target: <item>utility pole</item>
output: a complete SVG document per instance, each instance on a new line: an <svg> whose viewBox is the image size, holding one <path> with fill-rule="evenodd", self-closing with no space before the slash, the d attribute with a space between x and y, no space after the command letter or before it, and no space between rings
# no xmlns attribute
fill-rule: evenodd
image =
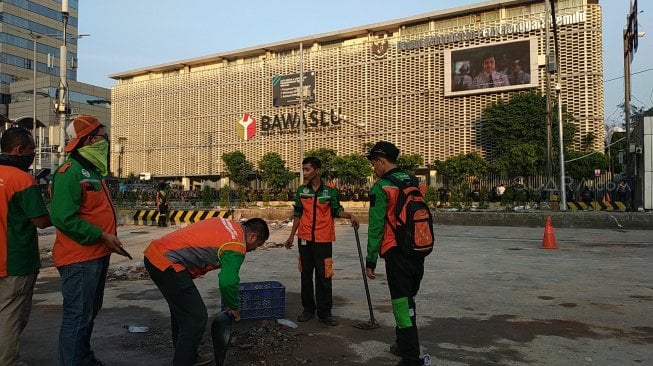
<svg viewBox="0 0 653 366"><path fill-rule="evenodd" d="M550 25L551 17L549 0L545 0L545 41L546 69L545 89L546 91L546 167L547 187L552 180L552 124L551 117L552 111L550 73L554 71L550 62ZM547 199L551 198L551 192L548 190Z"/></svg>
<svg viewBox="0 0 653 366"><path fill-rule="evenodd" d="M638 16L637 0L631 3L631 8L626 20L627 26L623 33L624 44L624 112L626 135L626 143L625 158L626 174L628 177L628 188L630 192L630 198L629 207L631 211L636 211L635 192L635 187L637 178L636 173L637 170L633 163L632 155L635 150L631 151L631 141L630 110L631 90L630 75L631 77L630 64L638 47L638 36L639 38L637 14Z"/></svg>
<svg viewBox="0 0 653 366"><path fill-rule="evenodd" d="M37 87L37 40L42 37L30 31L29 35L32 39L33 43L33 63L32 67L33 71L33 79L32 102L33 106L32 115L32 133L34 138L36 142L36 154L37 158L33 164L33 174L36 178L37 172L37 165L40 169L41 161L41 141L40 136L37 136L37 105L36 101L37 93L36 91Z"/></svg>
<svg viewBox="0 0 653 366"><path fill-rule="evenodd" d="M299 141L299 160L300 180L299 184L301 185L304 183L303 166L301 163L304 158L304 90L303 86L304 72L303 45L303 42L300 42L299 48L300 56L299 91L300 110Z"/></svg>
<svg viewBox="0 0 653 366"><path fill-rule="evenodd" d="M61 12L63 25L62 44L60 48L60 79L57 94L57 101L55 111L58 116L58 122L59 126L55 127L58 131L58 159L52 159L53 168L51 172L54 172L57 166L63 163L64 158L65 136L65 129L67 120L68 104L67 68L67 29L69 13L68 6L68 0L62 0L62 8Z"/></svg>
<svg viewBox="0 0 653 366"><path fill-rule="evenodd" d="M564 146L562 106L561 87L561 71L559 67L560 63L560 57L558 39L557 27L556 25L555 6L553 2L550 3L551 9L551 23L553 28L555 64L555 68L549 68L554 70L556 77L556 82L555 87L558 106L558 119L559 141L559 154L560 176L560 210L565 211L567 210L565 178L564 153Z"/></svg>

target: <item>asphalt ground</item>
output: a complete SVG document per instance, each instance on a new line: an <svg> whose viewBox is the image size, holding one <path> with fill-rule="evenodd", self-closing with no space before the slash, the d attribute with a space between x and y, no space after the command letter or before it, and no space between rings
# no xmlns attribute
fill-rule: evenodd
<svg viewBox="0 0 653 366"><path fill-rule="evenodd" d="M436 225L437 248L426 260L424 279L417 300L418 324L423 352L430 354L435 365L653 365L653 266L652 231L615 229L555 229L557 250L541 249L544 228ZM298 344L292 353L297 360L314 365L389 365L398 362L387 350L394 337L394 325L383 260L379 261L376 279L369 282L374 314L382 327L374 330L358 330L351 325L370 319L353 228L339 223L334 248L334 314L340 317L341 326L329 327L312 320L287 331ZM150 279L108 280L103 308L96 321L92 344L97 356L109 365L171 365L172 346L169 340L169 314L166 303ZM58 273L54 267L42 268L36 287L31 317L22 338L21 355L32 365L56 365L58 331L61 315L61 299ZM289 250L273 245L285 241L289 233L288 225L274 225L267 249L249 253L241 270L241 282L280 281L286 288L285 318L294 321L301 310L296 248ZM161 236L175 228L119 226L119 236L135 260L113 255L111 273L138 273L142 265L142 252L151 239ZM195 281L212 315L219 311L219 294L215 271ZM55 237L46 230L41 237L41 245L45 253ZM128 326L147 326L148 333L129 333ZM364 253L368 226L362 225L359 231ZM252 365L234 360L233 365ZM244 327L252 321L237 325Z"/></svg>

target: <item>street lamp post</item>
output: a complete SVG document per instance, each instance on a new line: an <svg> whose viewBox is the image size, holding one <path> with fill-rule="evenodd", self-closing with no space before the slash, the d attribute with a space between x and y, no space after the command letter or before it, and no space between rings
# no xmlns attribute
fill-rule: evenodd
<svg viewBox="0 0 653 366"><path fill-rule="evenodd" d="M37 51L36 47L37 43L37 39L41 38L41 36L31 32L29 34L33 41L33 62L32 66L33 70L33 93L32 98L33 106L32 131L35 136L36 134L37 121L36 97L36 93L37 83L36 79L37 71ZM37 163L40 163L41 144L40 136L36 138L37 142L36 153L38 157ZM33 175L36 176L36 166L34 165L33 171Z"/></svg>
<svg viewBox="0 0 653 366"><path fill-rule="evenodd" d="M36 175L36 165L40 166L42 163L42 152L43 132L39 130L37 137L37 93L37 41L42 38L47 37L56 38L60 37L65 40L68 36L64 34L41 34L30 31L28 34L31 38L33 42L33 57L32 61L33 77L32 104L33 109L32 114L32 130L36 144L36 164L34 167L34 175ZM91 34L80 34L70 38L78 39L89 36ZM66 60L67 54L60 54L60 59ZM63 70L64 75L66 70Z"/></svg>
<svg viewBox="0 0 653 366"><path fill-rule="evenodd" d="M64 159L65 133L65 127L67 116L67 106L68 102L66 93L68 92L66 71L67 67L67 29L69 13L68 6L68 0L62 0L62 9L61 11L63 27L62 38L62 45L60 48L60 71L59 69L60 78L57 97L56 112L58 114L59 132L60 136L59 137L58 148L59 158L58 165L62 164Z"/></svg>
<svg viewBox="0 0 653 366"><path fill-rule="evenodd" d="M304 158L304 93L303 86L304 70L303 47L303 42L300 42L299 48L300 56L300 62L299 85L300 116L299 135L299 157L300 167L299 165L300 180L299 185L302 185L304 182L303 165L301 163Z"/></svg>
<svg viewBox="0 0 653 366"><path fill-rule="evenodd" d="M567 207L566 196L565 175L564 154L564 141L562 107L561 88L558 76L558 81L556 85L556 89L558 108L559 147L560 180L560 210L566 211Z"/></svg>
<svg viewBox="0 0 653 366"><path fill-rule="evenodd" d="M118 178L122 180L122 172L123 168L122 159L124 151L124 144L127 139L126 137L117 137L118 143L114 151L118 152Z"/></svg>

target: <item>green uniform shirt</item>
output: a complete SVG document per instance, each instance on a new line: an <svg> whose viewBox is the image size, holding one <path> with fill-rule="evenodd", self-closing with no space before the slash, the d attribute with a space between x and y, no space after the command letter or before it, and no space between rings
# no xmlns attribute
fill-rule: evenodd
<svg viewBox="0 0 653 366"><path fill-rule="evenodd" d="M220 256L221 269L218 275L219 288L222 300L225 306L231 309L240 309L239 289L240 279L239 274L240 268L245 258L244 254L233 251L224 251Z"/></svg>
<svg viewBox="0 0 653 366"><path fill-rule="evenodd" d="M386 219L388 203L388 199L384 187L395 186L391 182L385 179L379 179L370 190L370 200L368 236L366 266L369 268L375 269L384 236L384 226L386 223ZM408 174L398 169L394 169L389 173L402 181L409 178Z"/></svg>
<svg viewBox="0 0 653 366"><path fill-rule="evenodd" d="M35 183L34 178L27 173L15 167L6 165L0 165L0 277L25 275L38 272L40 265L37 230L30 219L42 216L49 215L38 187Z"/></svg>
<svg viewBox="0 0 653 366"><path fill-rule="evenodd" d="M54 173L52 184L52 191L51 208L52 210L51 219L56 228L66 235L80 244L89 244L93 243L99 239L103 231L101 228L80 217L80 209L83 203L83 187L82 182L87 182L92 185L94 191L98 191L102 190L101 181L104 179L94 166L84 166L77 160L69 156L61 167L70 164L65 170L60 168Z"/></svg>

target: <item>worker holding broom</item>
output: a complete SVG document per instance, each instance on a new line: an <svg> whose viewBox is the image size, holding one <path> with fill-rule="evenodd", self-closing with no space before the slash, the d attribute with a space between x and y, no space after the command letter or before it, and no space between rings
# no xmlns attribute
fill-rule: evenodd
<svg viewBox="0 0 653 366"><path fill-rule="evenodd" d="M317 314L319 321L328 326L338 326L338 321L332 314L332 278L333 274L332 243L335 239L334 217L349 218L353 227L358 228L359 222L355 216L346 212L338 200L338 191L324 182L320 176L321 162L317 157L306 157L302 162L303 175L306 183L297 189L293 213L294 220L290 235L285 244L286 248L291 249L296 232L298 237L299 249L299 263L298 267L301 273L301 295L303 310L296 320L303 322L309 321ZM315 277L315 292L313 285L313 277Z"/></svg>

